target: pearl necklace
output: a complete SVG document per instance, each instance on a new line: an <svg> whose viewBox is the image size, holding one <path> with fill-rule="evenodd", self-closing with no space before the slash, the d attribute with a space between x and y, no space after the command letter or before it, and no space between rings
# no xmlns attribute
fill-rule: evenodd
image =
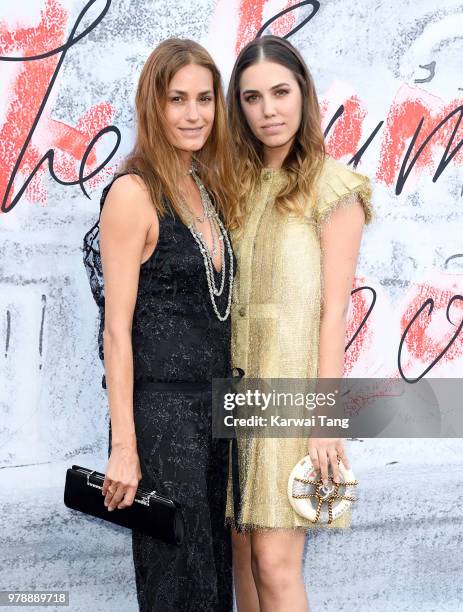
<svg viewBox="0 0 463 612"><path fill-rule="evenodd" d="M204 220L208 218L212 239L212 247L210 252L201 232L198 232L194 224L191 222L188 227L198 245L204 261L206 276L210 297L214 312L220 321L224 321L229 317L230 313L232 297L233 279L233 251L227 233L219 216L215 210L208 193L205 187L193 167L190 172L199 190L204 213ZM216 298L221 296L224 290L226 273L226 260L225 251L227 251L229 260L228 279L229 283L227 305L223 315L219 312L216 301ZM217 287L214 274L215 269L213 258L217 252L217 246L215 241L214 228L218 235L219 245L222 244L221 255L220 287Z"/></svg>

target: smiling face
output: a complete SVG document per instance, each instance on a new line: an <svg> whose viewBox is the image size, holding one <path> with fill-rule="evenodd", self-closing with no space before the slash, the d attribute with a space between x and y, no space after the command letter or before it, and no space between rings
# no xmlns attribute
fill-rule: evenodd
<svg viewBox="0 0 463 612"><path fill-rule="evenodd" d="M188 64L177 71L169 83L165 107L165 114L168 140L174 147L187 154L200 150L204 145L211 132L213 126L215 113L215 104L212 73L208 68L194 64Z"/></svg>
<svg viewBox="0 0 463 612"><path fill-rule="evenodd" d="M265 149L281 149L287 153L290 149L301 122L302 112L302 97L300 87L292 71L278 63L264 60L245 68L240 79L240 101L242 109L251 130L255 137L263 143Z"/></svg>

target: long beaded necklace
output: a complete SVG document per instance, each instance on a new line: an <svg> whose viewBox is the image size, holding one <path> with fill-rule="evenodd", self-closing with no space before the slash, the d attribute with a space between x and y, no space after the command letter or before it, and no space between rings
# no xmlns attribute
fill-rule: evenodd
<svg viewBox="0 0 463 612"><path fill-rule="evenodd" d="M188 227L198 245L204 261L207 281L210 297L214 312L220 321L224 321L229 317L230 313L232 297L233 279L233 251L227 233L219 216L212 203L208 193L204 185L198 175L193 165L189 172L194 180L199 190L201 202L203 209L203 218L195 217L199 222L203 222L207 219L209 224L212 240L212 245L210 251L202 233L197 230L193 222L188 225ZM227 305L223 315L219 312L216 301L216 298L221 296L224 290L226 273L226 256L225 251L227 251L229 261L228 272L228 277L229 283ZM222 242L221 257L220 286L217 287L214 274L215 268L213 260L219 247ZM219 243L218 244L215 235L217 234Z"/></svg>

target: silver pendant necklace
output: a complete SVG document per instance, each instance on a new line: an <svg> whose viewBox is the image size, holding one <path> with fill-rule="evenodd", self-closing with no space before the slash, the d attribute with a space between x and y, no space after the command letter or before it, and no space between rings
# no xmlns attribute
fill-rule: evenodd
<svg viewBox="0 0 463 612"><path fill-rule="evenodd" d="M230 316L233 282L233 251L226 231L221 220L212 203L206 188L197 174L193 166L190 172L200 192L200 196L203 209L203 220L195 216L196 220L203 222L207 219L210 227L212 240L212 245L210 250L203 237L203 233L198 231L193 222L188 225L188 227L198 245L203 258L210 297L214 312L220 321L224 321ZM222 295L225 287L225 279L227 275L227 266L228 268L228 290L227 305L224 313L222 315L218 309L216 299ZM219 273L220 281L219 286L217 286L214 273L216 272L213 259L217 253L217 248L220 248L221 258L221 269ZM228 266L225 265L228 258Z"/></svg>

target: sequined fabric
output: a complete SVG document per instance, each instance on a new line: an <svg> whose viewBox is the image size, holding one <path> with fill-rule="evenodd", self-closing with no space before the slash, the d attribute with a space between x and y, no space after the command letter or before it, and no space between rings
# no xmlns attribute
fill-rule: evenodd
<svg viewBox="0 0 463 612"><path fill-rule="evenodd" d="M281 214L274 205L275 197L286 180L284 169L262 169L260 182L251 197L244 232L234 243L238 264L232 308L232 366L242 368L249 378L316 378L318 366L318 348L322 290L320 236L321 223L329 222L329 215L338 206L349 206L358 199L363 206L367 224L372 221L371 192L369 179L351 170L327 157L318 182L314 200L306 203L304 217L291 213ZM287 498L287 480L294 465L307 454L307 439L262 438L243 436L238 439L241 513L235 518L232 500L231 464L228 486L227 521L243 530L261 528L315 528L314 524L294 512ZM348 527L352 516L348 513L331 523L330 527Z"/></svg>
<svg viewBox="0 0 463 612"><path fill-rule="evenodd" d="M211 439L211 379L227 377L230 372L230 319L220 323L211 305L203 259L197 244L187 227L172 213L161 218L158 243L152 256L141 265L137 298L133 317L132 342L134 365L134 420L142 475L141 486L175 498L183 505L186 528L185 539L181 546L170 545L133 531L132 546L139 609L143 612L226 612L232 610L232 579L230 534L224 523L226 494L228 446L225 441ZM103 359L102 331L104 326L104 289L96 224L86 235L84 241L84 259L94 296L100 309L99 351ZM227 286L217 304L221 313L226 309ZM169 390L156 390L156 383L169 383ZM112 182L102 191L101 208L111 186ZM200 382L205 382L205 389L196 390Z"/></svg>

